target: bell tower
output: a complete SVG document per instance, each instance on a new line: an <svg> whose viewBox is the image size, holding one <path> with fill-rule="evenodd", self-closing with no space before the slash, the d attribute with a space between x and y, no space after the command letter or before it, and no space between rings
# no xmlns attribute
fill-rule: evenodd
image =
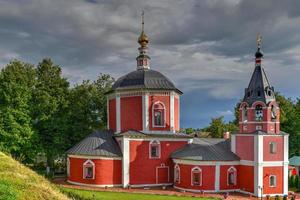
<svg viewBox="0 0 300 200"><path fill-rule="evenodd" d="M259 197L268 195L272 196L279 195L286 195L288 192L288 134L280 131L280 110L275 98L275 94L274 89L271 85L262 65L263 55L261 48L262 37L258 34L257 41L257 50L255 54L255 67L248 86L245 90L244 98L239 107L239 133L231 135L231 150L240 157L240 186L242 191L253 194Z"/></svg>

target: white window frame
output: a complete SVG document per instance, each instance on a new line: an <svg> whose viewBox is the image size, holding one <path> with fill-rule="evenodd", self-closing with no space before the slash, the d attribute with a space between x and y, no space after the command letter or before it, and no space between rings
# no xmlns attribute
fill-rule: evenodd
<svg viewBox="0 0 300 200"><path fill-rule="evenodd" d="M233 186L237 185L237 171L235 167L231 166L227 171L227 186L228 186L233 184L229 184L229 175L232 170L234 171L234 182Z"/></svg>
<svg viewBox="0 0 300 200"><path fill-rule="evenodd" d="M199 167L195 167L191 169L191 186L202 186L202 169ZM194 185L193 179L194 171L195 171L198 170L200 175L199 179L200 177L200 181L199 185Z"/></svg>
<svg viewBox="0 0 300 200"><path fill-rule="evenodd" d="M260 122L264 120L264 109L262 105L261 104L257 104L256 106L255 104L254 113L255 121ZM257 116L257 112L256 114L257 110L257 107L261 107L261 111L260 109L262 115L260 120L259 118L258 120Z"/></svg>
<svg viewBox="0 0 300 200"><path fill-rule="evenodd" d="M149 143L149 158L152 159L160 159L161 157L161 146L160 141L156 140L151 140ZM153 143L157 143L156 144L158 148L158 157L152 157L151 150L151 146L152 148Z"/></svg>
<svg viewBox="0 0 300 200"><path fill-rule="evenodd" d="M270 175L269 178L269 187L276 187L277 183L277 179L276 175ZM271 185L271 180L272 176L274 179L274 185Z"/></svg>
<svg viewBox="0 0 300 200"><path fill-rule="evenodd" d="M157 101L153 103L152 108L152 127L158 127L162 128L166 127L166 107L164 103L160 101ZM163 112L164 110L163 116L164 114L163 119L163 125L155 125L155 114L154 110L155 110L154 108L156 104L161 104L163 107Z"/></svg>
<svg viewBox="0 0 300 200"><path fill-rule="evenodd" d="M276 154L277 152L277 142L270 142L269 145L269 150L271 151L268 151L272 154ZM273 150L274 148L274 152Z"/></svg>
<svg viewBox="0 0 300 200"><path fill-rule="evenodd" d="M242 110L242 122L247 122L248 120L248 106L247 105L243 105ZM247 116L246 114L247 112Z"/></svg>
<svg viewBox="0 0 300 200"><path fill-rule="evenodd" d="M86 160L83 164L83 179L91 180L95 179L95 164L92 160L88 159L90 160ZM91 178L86 178L85 173L86 166L89 162L92 166L93 168L93 177Z"/></svg>
<svg viewBox="0 0 300 200"><path fill-rule="evenodd" d="M174 167L174 183L178 183L179 185L180 181L180 167L177 163ZM176 179L176 174L178 177L178 179Z"/></svg>
<svg viewBox="0 0 300 200"><path fill-rule="evenodd" d="M67 177L71 176L70 175L70 159L71 158L67 157Z"/></svg>

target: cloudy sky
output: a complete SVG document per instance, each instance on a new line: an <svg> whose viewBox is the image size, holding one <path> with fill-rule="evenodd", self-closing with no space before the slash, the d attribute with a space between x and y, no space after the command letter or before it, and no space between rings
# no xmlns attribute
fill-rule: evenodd
<svg viewBox="0 0 300 200"><path fill-rule="evenodd" d="M45 57L49 57L63 68L63 74L74 84L86 79L95 79L99 73L108 73L117 78L123 74L136 69L135 57L137 56L137 38L140 32L140 18L141 10L145 10L145 28L150 41L151 69L159 70L173 80L177 87L184 92L181 103L181 127L203 127L207 125L212 117L223 115L227 121L233 119L233 106L242 98L244 89L247 85L254 67L254 55L256 48L256 34L260 32L263 37L264 65L270 80L276 91L293 98L300 97L300 64L300 0L203 0L199 1L195 0L83 0L0 0L0 66L2 67L13 59L18 59L35 64Z"/></svg>

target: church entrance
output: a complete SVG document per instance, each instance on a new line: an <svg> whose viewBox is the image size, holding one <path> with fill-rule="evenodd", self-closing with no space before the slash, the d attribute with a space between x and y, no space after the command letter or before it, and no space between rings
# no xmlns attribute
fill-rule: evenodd
<svg viewBox="0 0 300 200"><path fill-rule="evenodd" d="M162 184L169 183L169 167L164 165L165 164L161 164L161 166L157 167L156 170L156 183L158 184Z"/></svg>

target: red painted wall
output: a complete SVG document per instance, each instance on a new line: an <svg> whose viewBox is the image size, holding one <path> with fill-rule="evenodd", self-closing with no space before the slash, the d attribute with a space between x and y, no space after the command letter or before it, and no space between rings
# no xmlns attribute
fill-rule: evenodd
<svg viewBox="0 0 300 200"><path fill-rule="evenodd" d="M122 164L121 160L110 160L90 159L94 162L95 166L95 179L83 179L83 163L89 159L75 158L70 158L70 175L68 180L79 183L92 184L103 185L122 184Z"/></svg>
<svg viewBox="0 0 300 200"><path fill-rule="evenodd" d="M149 96L149 122L150 122L149 126L149 130L155 130L170 131L170 96ZM153 104L158 101L162 102L165 106L166 110L166 116L165 114L166 120L166 126L164 127L154 127L152 126L153 122L152 117L153 116L152 109Z"/></svg>
<svg viewBox="0 0 300 200"><path fill-rule="evenodd" d="M175 183L175 186L187 189L200 190L214 190L215 188L215 166L203 166L199 165L199 166L202 171L202 185L200 186L192 186L191 183L191 172L192 168L197 167L193 165L189 165L179 164L180 170L180 183Z"/></svg>
<svg viewBox="0 0 300 200"><path fill-rule="evenodd" d="M220 166L220 188L221 190L232 189L239 189L239 166L235 165L231 166L230 165L226 165L224 166ZM237 169L236 185L228 185L228 178L227 174L228 170L231 167L235 167L236 171Z"/></svg>
<svg viewBox="0 0 300 200"><path fill-rule="evenodd" d="M238 170L240 175L238 175L238 179L239 187L241 190L247 191L253 193L254 191L254 167L252 166L248 166L240 165Z"/></svg>
<svg viewBox="0 0 300 200"><path fill-rule="evenodd" d="M169 183L173 183L173 163L170 158L170 154L176 150L186 145L188 143L185 141L160 141L161 147L161 159L149 159L149 141L130 141L130 185L139 184L156 184L156 168L164 164L165 166L169 166Z"/></svg>
<svg viewBox="0 0 300 200"><path fill-rule="evenodd" d="M264 161L283 161L284 159L284 138L281 136L264 136L263 141L264 146L263 151L263 157ZM269 143L271 142L276 142L277 144L277 152L274 154L270 153L270 147Z"/></svg>
<svg viewBox="0 0 300 200"><path fill-rule="evenodd" d="M180 107L179 103L179 99L175 97L174 100L174 108L175 106L174 113L174 125L175 131L179 131L180 129L179 114L180 110L179 112Z"/></svg>
<svg viewBox="0 0 300 200"><path fill-rule="evenodd" d="M142 130L142 97L140 96L136 96L132 97L122 97L121 100L121 131L126 131L131 129L136 130Z"/></svg>
<svg viewBox="0 0 300 200"><path fill-rule="evenodd" d="M236 153L241 159L242 160L248 160L253 161L254 159L254 136L236 136Z"/></svg>
<svg viewBox="0 0 300 200"><path fill-rule="evenodd" d="M111 130L116 131L116 101L115 99L111 99L110 101L109 99L109 127Z"/></svg>
<svg viewBox="0 0 300 200"><path fill-rule="evenodd" d="M282 194L283 192L283 167L263 167L263 180L264 190L263 188L264 194ZM270 187L269 184L269 176L271 175L276 175L276 187Z"/></svg>

